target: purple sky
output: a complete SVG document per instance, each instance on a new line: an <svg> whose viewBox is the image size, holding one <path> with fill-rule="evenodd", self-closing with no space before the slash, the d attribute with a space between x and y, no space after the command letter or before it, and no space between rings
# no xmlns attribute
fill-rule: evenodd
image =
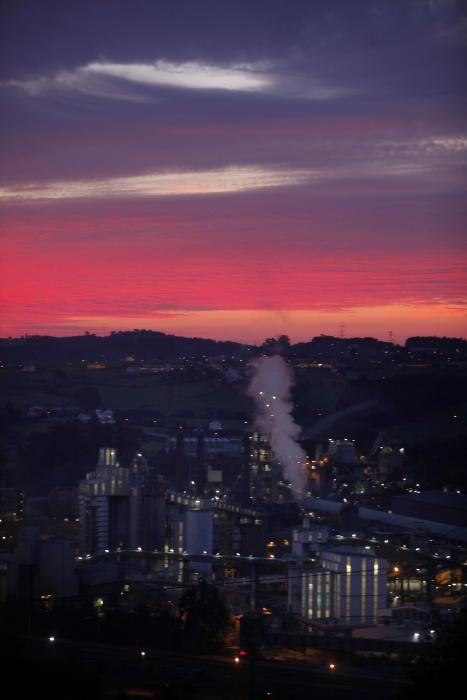
<svg viewBox="0 0 467 700"><path fill-rule="evenodd" d="M279 332L300 340L322 332L335 332L343 322L349 334L386 337L390 328L398 341L415 334L466 335L466 171L467 159L466 88L467 4L458 0L345 0L339 1L217 0L34 2L2 2L0 82L2 159L0 190L2 334L104 332L112 329L142 327L181 333L254 341Z"/></svg>

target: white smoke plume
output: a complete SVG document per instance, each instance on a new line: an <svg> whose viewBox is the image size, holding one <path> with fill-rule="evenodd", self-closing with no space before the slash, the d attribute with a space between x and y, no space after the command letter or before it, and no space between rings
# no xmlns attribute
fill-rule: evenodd
<svg viewBox="0 0 467 700"><path fill-rule="evenodd" d="M294 382L293 373L290 367L280 355L262 357L257 361L255 373L246 392L256 401L256 411L255 424L258 430L271 435L271 445L276 457L280 462L283 468L285 478L291 482L293 492L295 497L302 497L304 488L306 454L296 441L302 429L294 422L291 412L293 407L290 392Z"/></svg>

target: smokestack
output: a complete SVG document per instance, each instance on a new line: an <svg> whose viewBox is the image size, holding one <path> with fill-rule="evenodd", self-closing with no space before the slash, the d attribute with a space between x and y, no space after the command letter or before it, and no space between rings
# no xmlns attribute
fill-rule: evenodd
<svg viewBox="0 0 467 700"><path fill-rule="evenodd" d="M256 411L255 424L258 430L271 435L271 445L276 457L282 464L285 478L291 482L293 494L297 498L302 498L305 480L305 473L304 464L306 460L305 452L297 442L301 429L294 421L291 414L293 408L290 392L294 382L292 369L280 355L262 357L257 361L255 373L249 386L247 392L256 402Z"/></svg>

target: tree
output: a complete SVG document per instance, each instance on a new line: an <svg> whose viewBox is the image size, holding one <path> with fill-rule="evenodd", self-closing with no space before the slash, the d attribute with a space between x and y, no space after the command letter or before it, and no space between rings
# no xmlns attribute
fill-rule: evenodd
<svg viewBox="0 0 467 700"><path fill-rule="evenodd" d="M91 411L101 406L101 399L99 390L95 387L91 386L86 386L79 389L75 394L75 398L79 403L82 410L87 411Z"/></svg>
<svg viewBox="0 0 467 700"><path fill-rule="evenodd" d="M409 667L407 674L408 678L407 698L420 697L428 698L445 696L451 690L456 691L460 688L464 687L467 681L467 667L465 661L467 657L467 610L463 609L458 615L455 621L440 630L437 639L427 645Z"/></svg>
<svg viewBox="0 0 467 700"><path fill-rule="evenodd" d="M188 645L206 650L218 647L222 643L224 635L230 622L229 610L220 596L216 587L201 579L198 585L187 590L180 600L179 606L180 616L183 622L185 639Z"/></svg>
<svg viewBox="0 0 467 700"><path fill-rule="evenodd" d="M290 348L290 338L286 335L280 335L277 339L272 337L266 339L260 347L260 352L270 355L274 355L278 354L283 355L287 355Z"/></svg>

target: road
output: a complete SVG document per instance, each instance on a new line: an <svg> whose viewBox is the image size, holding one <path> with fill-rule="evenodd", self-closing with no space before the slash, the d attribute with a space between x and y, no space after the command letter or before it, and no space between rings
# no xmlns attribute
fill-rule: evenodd
<svg viewBox="0 0 467 700"><path fill-rule="evenodd" d="M259 660L253 663L244 657L236 664L233 653L227 656L206 656L56 639L23 639L23 659L34 659L34 667L31 674L25 674L23 692L29 689L33 676L42 672L49 680L53 679L54 686L57 691L65 668L68 683L88 681L86 700L111 698L142 697L173 700L266 700L299 700L321 693L328 700L375 700L398 700L401 680L395 675L377 673L368 668L347 666L344 670L339 667L339 661L333 671L328 665L319 668L312 664Z"/></svg>

